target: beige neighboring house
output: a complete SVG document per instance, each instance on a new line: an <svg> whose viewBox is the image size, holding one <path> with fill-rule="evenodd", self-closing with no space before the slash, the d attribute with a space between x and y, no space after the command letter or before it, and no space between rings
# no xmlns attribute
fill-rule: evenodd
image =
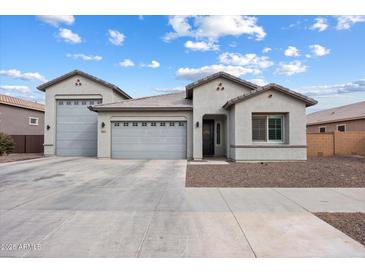
<svg viewBox="0 0 365 274"><path fill-rule="evenodd" d="M44 135L44 105L37 103L5 95L0 94L0 132L2 132L11 135Z"/></svg>
<svg viewBox="0 0 365 274"><path fill-rule="evenodd" d="M37 103L5 95L0 94L0 131L11 136L15 142L15 147L13 152L18 153L43 153L44 123L44 105Z"/></svg>
<svg viewBox="0 0 365 274"><path fill-rule="evenodd" d="M81 71L75 70L42 85L37 88L46 92L45 155L94 156L101 158L134 159L189 159L200 160L206 157L223 157L236 161L305 160L307 156L306 137L306 121L305 108L317 104L315 100L276 84L271 84L261 87L224 72L219 72L187 85L182 92L133 99L121 89L112 84Z"/></svg>
<svg viewBox="0 0 365 274"><path fill-rule="evenodd" d="M365 101L355 103L338 107L312 113L307 115L307 133L321 133L339 131L343 132L350 131L365 131Z"/></svg>

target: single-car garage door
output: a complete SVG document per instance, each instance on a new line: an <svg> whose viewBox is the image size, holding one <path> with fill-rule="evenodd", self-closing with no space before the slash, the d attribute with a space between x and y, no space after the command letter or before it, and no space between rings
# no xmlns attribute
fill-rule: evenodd
<svg viewBox="0 0 365 274"><path fill-rule="evenodd" d="M112 122L112 158L129 159L184 159L187 157L186 152L186 133L187 127L185 121L125 121L121 122Z"/></svg>
<svg viewBox="0 0 365 274"><path fill-rule="evenodd" d="M97 114L89 110L88 106L101 103L101 100L81 99L83 100L57 100L56 134L56 154L63 156L96 156L97 152Z"/></svg>

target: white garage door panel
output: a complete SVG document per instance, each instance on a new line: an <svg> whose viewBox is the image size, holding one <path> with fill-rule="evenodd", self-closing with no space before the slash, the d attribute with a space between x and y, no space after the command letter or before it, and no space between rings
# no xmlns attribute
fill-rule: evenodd
<svg viewBox="0 0 365 274"><path fill-rule="evenodd" d="M112 122L112 158L131 159L186 159L186 122L174 122L171 126L170 121L164 122L165 126L160 125L161 121L148 121L144 122L147 126L142 126L142 122L138 122L137 126L133 126L133 122L128 122L128 127L125 122ZM151 125L155 123L155 127Z"/></svg>
<svg viewBox="0 0 365 274"><path fill-rule="evenodd" d="M57 115L56 122L57 120L56 139L56 151L57 155L68 156L96 156L97 150L97 114L91 111L87 107L92 104L101 103L97 100L57 100Z"/></svg>

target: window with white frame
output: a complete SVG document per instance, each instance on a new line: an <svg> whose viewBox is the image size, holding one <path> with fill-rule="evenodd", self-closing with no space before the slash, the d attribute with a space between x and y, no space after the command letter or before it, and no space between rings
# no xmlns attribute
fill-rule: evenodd
<svg viewBox="0 0 365 274"><path fill-rule="evenodd" d="M344 124L340 124L342 125L337 125L337 131L344 132L346 131L346 125Z"/></svg>
<svg viewBox="0 0 365 274"><path fill-rule="evenodd" d="M39 118L35 117L29 117L29 125L32 125L37 126L39 121Z"/></svg>
<svg viewBox="0 0 365 274"><path fill-rule="evenodd" d="M321 133L325 133L326 131L326 127L319 127L319 132Z"/></svg>
<svg viewBox="0 0 365 274"><path fill-rule="evenodd" d="M222 123L218 122L216 124L216 145L219 145L217 146L221 145L221 124Z"/></svg>
<svg viewBox="0 0 365 274"><path fill-rule="evenodd" d="M284 134L283 129L283 115L272 115L252 114L252 140L255 142L283 142L284 138L283 137Z"/></svg>

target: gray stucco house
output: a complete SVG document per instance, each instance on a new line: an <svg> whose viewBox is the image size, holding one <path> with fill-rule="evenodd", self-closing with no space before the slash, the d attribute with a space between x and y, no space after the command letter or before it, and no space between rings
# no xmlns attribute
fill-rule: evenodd
<svg viewBox="0 0 365 274"><path fill-rule="evenodd" d="M224 72L219 72L197 81L186 86L186 90L182 92L132 99L126 92L114 85L83 72L76 70L37 87L46 93L45 134L45 155L94 156L101 158L137 159L191 159L198 160L210 156L223 157L237 161L306 160L306 121L305 108L317 104L315 100L276 84L260 86L233 76Z"/></svg>

